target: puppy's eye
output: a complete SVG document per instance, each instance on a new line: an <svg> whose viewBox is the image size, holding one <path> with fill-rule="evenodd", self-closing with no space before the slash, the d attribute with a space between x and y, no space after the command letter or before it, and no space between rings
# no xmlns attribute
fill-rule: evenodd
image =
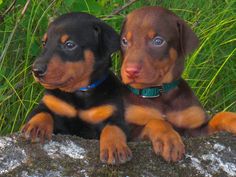
<svg viewBox="0 0 236 177"><path fill-rule="evenodd" d="M161 37L160 36L156 36L156 37L152 39L152 44L157 47L161 47L166 41Z"/></svg>
<svg viewBox="0 0 236 177"><path fill-rule="evenodd" d="M124 37L123 39L122 37L121 44L123 47L127 47L128 46L128 42L126 38Z"/></svg>
<svg viewBox="0 0 236 177"><path fill-rule="evenodd" d="M65 42L64 45L65 49L67 49L71 50L75 49L77 45L76 44L74 41L69 40Z"/></svg>

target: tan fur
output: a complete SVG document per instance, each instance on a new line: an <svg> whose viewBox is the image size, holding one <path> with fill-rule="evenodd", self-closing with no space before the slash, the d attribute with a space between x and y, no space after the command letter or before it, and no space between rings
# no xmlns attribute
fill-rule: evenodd
<svg viewBox="0 0 236 177"><path fill-rule="evenodd" d="M180 111L175 111L167 113L167 120L173 124L175 126L179 128L183 128L190 129L196 128L200 126L206 121L205 117L205 113L203 109L197 106L192 106L184 110Z"/></svg>
<svg viewBox="0 0 236 177"><path fill-rule="evenodd" d="M113 115L116 110L116 107L112 105L104 105L95 107L85 110L80 110L79 113L79 117L86 122L93 124L96 124L105 120L109 118Z"/></svg>

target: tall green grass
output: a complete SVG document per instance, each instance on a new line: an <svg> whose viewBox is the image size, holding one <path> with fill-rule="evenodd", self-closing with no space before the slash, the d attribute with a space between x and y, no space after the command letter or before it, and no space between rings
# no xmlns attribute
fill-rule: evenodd
<svg viewBox="0 0 236 177"><path fill-rule="evenodd" d="M43 93L43 88L38 84L34 82L31 73L31 65L35 58L40 53L41 47L41 38L47 27L49 21L55 17L67 12L74 11L79 11L88 12L98 17L103 19L119 31L125 15L134 9L148 5L159 5L170 9L187 21L199 37L201 42L199 48L191 55L186 60L186 67L183 77L187 80L206 109L214 112L223 110L236 111L236 25L236 4L234 0L188 0L184 1L176 0L167 0L163 1L151 0L140 0L131 6L125 9L118 15L114 15L109 18L106 17L111 14L114 9L128 2L121 0L103 0L99 1L89 0L83 0L79 1L75 0L56 0L52 1L48 0L31 0L29 5L22 17L21 12L27 0L18 0L11 11L6 14L0 22L0 133L1 135L19 130L20 126L24 123L27 115L38 103ZM120 64L119 58L119 54L115 54L113 60L113 65L114 71L118 73ZM12 1L4 1L0 6L0 14L4 14L5 10L11 5Z"/></svg>

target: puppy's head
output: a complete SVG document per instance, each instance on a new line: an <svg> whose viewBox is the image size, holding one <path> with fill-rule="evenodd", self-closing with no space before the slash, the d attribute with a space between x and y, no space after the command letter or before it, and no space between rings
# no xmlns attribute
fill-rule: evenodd
<svg viewBox="0 0 236 177"><path fill-rule="evenodd" d="M32 68L35 79L48 89L58 89L69 92L72 92L81 87L85 87L90 83L104 76L110 67L110 55L114 52L119 49L119 35L109 26L100 20L93 16L85 13L70 13L61 16L51 23L43 38L43 51L33 64L33 68Z"/></svg>
<svg viewBox="0 0 236 177"><path fill-rule="evenodd" d="M174 80L179 79L182 73L184 65L184 57L198 46L198 39L194 33L186 23L170 11L159 7L145 7L134 11L129 14L124 22L121 34L121 44L123 63L122 62L121 74L123 82L139 89L149 87L160 85L164 83L168 83Z"/></svg>

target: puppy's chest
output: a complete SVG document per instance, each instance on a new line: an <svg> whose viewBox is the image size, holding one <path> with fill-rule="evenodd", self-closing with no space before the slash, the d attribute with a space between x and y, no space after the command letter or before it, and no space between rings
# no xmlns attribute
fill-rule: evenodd
<svg viewBox="0 0 236 177"><path fill-rule="evenodd" d="M135 106L140 107L147 109L147 111L150 110L154 109L159 112L159 113L164 114L169 110L171 109L171 105L167 102L164 101L161 97L153 98L143 98L138 96L134 96L133 93L131 96L130 94L128 98L127 99L127 103L128 107L135 105Z"/></svg>
<svg viewBox="0 0 236 177"><path fill-rule="evenodd" d="M42 101L47 107L47 108L55 114L61 116L69 118L78 118L88 123L95 124L99 123L104 121L113 115L116 110L116 106L109 104L91 105L87 104L82 100L72 96L65 99L61 98L63 97L58 97L54 95L48 94L47 94L43 97Z"/></svg>
<svg viewBox="0 0 236 177"><path fill-rule="evenodd" d="M125 116L127 121L131 123L142 125L149 121L151 119L161 119L165 120L169 118L170 114L172 116L171 117L176 115L183 111L185 109L180 105L176 105L174 104L174 100L170 101L162 98L163 97L151 98L142 98L137 96L131 95L126 99L126 103Z"/></svg>
<svg viewBox="0 0 236 177"><path fill-rule="evenodd" d="M187 100L181 96L181 103L176 99L164 99L160 98L150 99L146 99L135 96L128 99L127 107L125 111L125 118L129 123L137 125L142 126L146 125L150 120L154 119L158 119L167 120L176 127L181 128L195 128L203 124L206 120L206 115L204 110L198 105L191 102L187 104Z"/></svg>

